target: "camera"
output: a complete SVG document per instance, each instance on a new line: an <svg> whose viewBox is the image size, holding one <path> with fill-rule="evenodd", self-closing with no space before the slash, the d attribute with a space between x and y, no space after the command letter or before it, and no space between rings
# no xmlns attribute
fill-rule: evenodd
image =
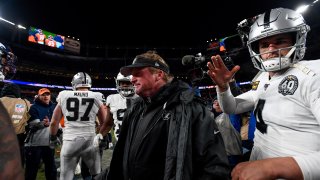
<svg viewBox="0 0 320 180"><path fill-rule="evenodd" d="M192 84L194 85L205 84L212 85L213 82L207 74L207 62L211 61L211 55L209 56L202 55L202 53L198 53L195 55L185 55L182 59L182 65L187 67L188 69L187 73ZM221 55L222 60L223 58L224 63L229 70L230 70L235 66L231 57L225 55Z"/></svg>
<svg viewBox="0 0 320 180"><path fill-rule="evenodd" d="M202 53L198 53L194 56L195 55L185 55L182 59L182 65L187 66L200 66L203 62L207 61L206 60L205 56L202 55Z"/></svg>
<svg viewBox="0 0 320 180"><path fill-rule="evenodd" d="M238 29L236 29L241 39L242 43L243 48L245 46L246 46L248 40L248 36L250 31L250 27L254 22L257 18L259 16L253 16L255 17L248 18L243 20L238 23L237 28Z"/></svg>
<svg viewBox="0 0 320 180"><path fill-rule="evenodd" d="M185 55L182 59L182 65L187 67L188 71L187 70L188 77L193 85L198 84L205 78L206 74L206 63L208 59L200 53L198 53L194 56L195 55Z"/></svg>

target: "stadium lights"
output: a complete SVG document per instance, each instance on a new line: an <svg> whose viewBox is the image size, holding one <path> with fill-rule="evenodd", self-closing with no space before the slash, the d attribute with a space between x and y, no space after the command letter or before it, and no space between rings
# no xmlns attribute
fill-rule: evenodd
<svg viewBox="0 0 320 180"><path fill-rule="evenodd" d="M296 12L301 13L305 12L309 7L311 5L303 5L301 6L296 9Z"/></svg>
<svg viewBox="0 0 320 180"><path fill-rule="evenodd" d="M8 23L12 25L14 25L16 24L12 22L5 19L1 17L0 16L0 20L1 20Z"/></svg>
<svg viewBox="0 0 320 180"><path fill-rule="evenodd" d="M27 28L19 24L16 26L20 29L25 29Z"/></svg>
<svg viewBox="0 0 320 180"><path fill-rule="evenodd" d="M297 8L296 11L296 12L301 13L305 12L310 6L312 6L320 0L316 0L311 3L312 4L307 5L303 5Z"/></svg>
<svg viewBox="0 0 320 180"><path fill-rule="evenodd" d="M12 22L1 17L0 16L0 20L12 25L15 26L16 24ZM25 29L27 28L19 24L16 26L20 29Z"/></svg>

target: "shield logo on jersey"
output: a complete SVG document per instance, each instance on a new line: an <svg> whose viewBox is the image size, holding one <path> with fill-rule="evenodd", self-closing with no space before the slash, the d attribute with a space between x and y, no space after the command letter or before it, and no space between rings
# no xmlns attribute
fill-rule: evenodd
<svg viewBox="0 0 320 180"><path fill-rule="evenodd" d="M298 86L298 78L296 76L292 75L289 75L285 77L280 83L278 87L278 92L285 96L288 95L293 95L295 92Z"/></svg>
<svg viewBox="0 0 320 180"><path fill-rule="evenodd" d="M26 107L22 104L16 104L15 107L15 112L20 113L24 112L25 108Z"/></svg>

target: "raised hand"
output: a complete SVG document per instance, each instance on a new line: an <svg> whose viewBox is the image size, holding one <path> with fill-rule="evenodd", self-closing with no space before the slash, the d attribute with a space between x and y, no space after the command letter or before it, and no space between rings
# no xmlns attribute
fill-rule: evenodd
<svg viewBox="0 0 320 180"><path fill-rule="evenodd" d="M232 69L230 72L228 69L225 65L220 55L215 55L217 56L212 56L211 59L212 62L209 62L207 63L208 71L207 73L210 77L215 83L218 87L221 93L227 90L229 86L228 85L228 84L235 74L240 68L238 65L232 68Z"/></svg>

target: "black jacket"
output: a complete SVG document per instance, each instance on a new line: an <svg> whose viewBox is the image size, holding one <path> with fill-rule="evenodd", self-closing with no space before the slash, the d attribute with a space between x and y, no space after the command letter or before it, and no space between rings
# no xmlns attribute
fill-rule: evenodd
<svg viewBox="0 0 320 180"><path fill-rule="evenodd" d="M171 179L180 180L196 180L229 179L230 169L222 138L215 123L213 114L199 101L187 84L181 81L173 80L172 82L164 86L154 98L146 99L138 98L127 112L124 118L120 136L113 153L108 176L108 180L167 180Z"/></svg>

